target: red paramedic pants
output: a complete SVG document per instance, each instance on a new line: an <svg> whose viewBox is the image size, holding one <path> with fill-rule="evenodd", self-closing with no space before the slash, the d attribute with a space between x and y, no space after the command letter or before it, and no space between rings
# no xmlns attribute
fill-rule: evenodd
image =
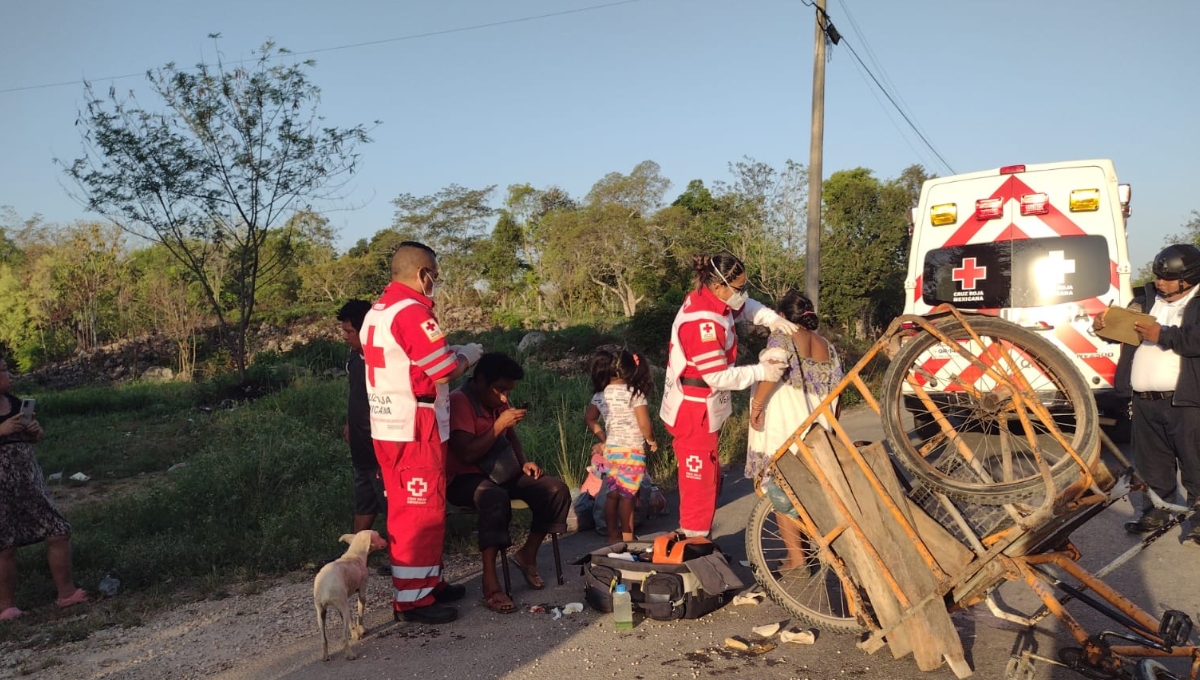
<svg viewBox="0 0 1200 680"><path fill-rule="evenodd" d="M434 592L440 589L445 521L445 458L448 446L440 440L434 409L416 408L415 430L417 442L373 441L387 497L387 527L392 570L393 602L395 611L406 611L434 604Z"/></svg>

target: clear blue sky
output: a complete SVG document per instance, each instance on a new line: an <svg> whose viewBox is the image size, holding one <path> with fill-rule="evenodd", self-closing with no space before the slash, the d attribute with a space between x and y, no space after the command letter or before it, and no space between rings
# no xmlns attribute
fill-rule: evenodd
<svg viewBox="0 0 1200 680"><path fill-rule="evenodd" d="M691 178L725 179L727 162L749 155L778 167L789 157L807 163L814 11L797 0L642 0L615 7L471 31L320 53L312 77L323 89L322 113L335 125L383 120L364 156L347 204L357 208L329 213L345 246L390 224L396 194L429 194L452 182L472 187L528 182L539 187L555 183L578 197L608 171L628 172L644 158L658 162L678 193ZM1112 157L1121 181L1134 185L1130 244L1135 271L1200 207L1200 135L1197 130L1200 3L1184 0L1009 0L1004 2L829 0L833 22L865 59L869 45L920 127L958 173L1011 164ZM67 86L0 92L0 204L57 222L87 217L67 195L52 157L73 158L80 152L75 120L85 76L106 91L108 76L141 72L173 60L184 66L214 56L209 32L221 32L220 48L229 60L244 57L267 37L297 52L515 19L600 4L607 0L545 0L401 2L108 0L2 0L0 17L5 43L0 64L0 90L71 81ZM826 77L825 173L863 165L886 179L915 161L940 174L948 174L867 82L845 48L835 48ZM149 94L141 77L114 81L117 87Z"/></svg>

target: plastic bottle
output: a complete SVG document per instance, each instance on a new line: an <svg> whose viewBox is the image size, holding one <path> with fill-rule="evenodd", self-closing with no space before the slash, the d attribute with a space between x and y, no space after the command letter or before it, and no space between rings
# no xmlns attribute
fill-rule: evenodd
<svg viewBox="0 0 1200 680"><path fill-rule="evenodd" d="M614 622L616 630L631 630L633 626L632 605L631 596L623 583L616 586L613 596L613 606Z"/></svg>

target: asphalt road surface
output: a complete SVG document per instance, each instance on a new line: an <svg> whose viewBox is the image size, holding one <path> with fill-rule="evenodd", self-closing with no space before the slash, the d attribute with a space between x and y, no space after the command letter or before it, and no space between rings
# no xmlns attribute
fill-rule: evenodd
<svg viewBox="0 0 1200 680"><path fill-rule="evenodd" d="M549 615L529 613L529 605L559 606L583 601L580 571L568 562L606 542L590 530L562 538L567 580L564 586L555 586L550 545L543 546L538 566L548 585L544 591L529 591L514 571L514 598L522 609L513 615L494 614L481 606L478 574L466 582L469 594L459 605L460 619L440 628L392 622L390 612L373 603L367 618L367 635L357 648L359 659L346 662L340 655L340 626L331 637L332 661L319 662L316 632L311 640L269 650L227 674L232 678L449 678L628 679L727 677L834 679L849 678L939 679L955 677L947 668L922 674L910 657L894 660L886 648L870 656L855 646L855 637L819 633L814 646L783 644L760 656L744 656L723 648L725 637L749 634L752 626L789 620L788 612L769 601L757 606L727 606L698 620L673 622L641 620L632 631L616 632L610 617L590 610L555 620ZM1179 543L1186 523L1107 577L1105 581L1157 617L1167 608L1181 610L1200 623L1200 549ZM1001 678L1022 628L994 617L984 606L953 615L976 678ZM748 585L754 577L737 563L745 558L744 527L757 497L739 470L729 470L713 535ZM1083 566L1095 570L1137 542L1120 527L1135 514L1127 498L1119 501L1075 532L1073 539L1084 555ZM1049 618L1027 636L1041 656L1058 658L1059 648L1075 646L1061 625ZM874 413L860 410L845 415L842 421L855 439L876 440L882 436ZM1000 597L1008 607L1028 613L1037 608L1031 593L1024 584L1010 583L1000 587ZM1068 606L1089 632L1120 628L1077 603ZM1033 678L1083 678L1071 670L1036 660ZM676 528L677 513L638 528L639 534Z"/></svg>

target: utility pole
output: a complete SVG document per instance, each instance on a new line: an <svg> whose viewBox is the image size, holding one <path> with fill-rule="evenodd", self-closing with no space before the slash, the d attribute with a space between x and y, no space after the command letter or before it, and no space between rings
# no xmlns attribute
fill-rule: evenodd
<svg viewBox="0 0 1200 680"><path fill-rule="evenodd" d="M812 302L815 310L820 310L818 305L822 188L822 159L825 75L826 0L815 0L816 8L815 26L811 137L810 142L809 183L807 215L805 286L806 294Z"/></svg>

